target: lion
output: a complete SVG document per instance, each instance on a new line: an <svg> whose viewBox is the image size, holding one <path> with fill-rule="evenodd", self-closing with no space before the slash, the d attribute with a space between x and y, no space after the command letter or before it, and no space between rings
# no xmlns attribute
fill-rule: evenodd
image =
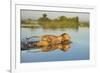
<svg viewBox="0 0 100 73"><path fill-rule="evenodd" d="M70 41L71 37L66 33L64 33L58 36L52 35L46 35L42 36L40 41L36 43L35 44L37 46L43 46L54 45L64 43L68 43L66 42ZM34 45L34 43L32 44Z"/></svg>

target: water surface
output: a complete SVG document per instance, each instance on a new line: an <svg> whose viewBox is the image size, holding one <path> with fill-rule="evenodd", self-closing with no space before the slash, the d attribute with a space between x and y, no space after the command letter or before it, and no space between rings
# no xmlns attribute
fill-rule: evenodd
<svg viewBox="0 0 100 73"><path fill-rule="evenodd" d="M34 29L30 28L22 28L21 26L21 42L23 41L27 41L24 39L32 36L41 36L45 34L54 35L59 35L63 33L68 33L71 37L72 44L71 42L70 47L67 51L61 51L60 49L56 49L51 51L45 52L41 51L41 48L33 48L29 50L25 50L21 51L21 63L25 63L38 62L54 61L62 61L77 60L88 60L89 58L89 28L87 27L79 27L78 30L74 29L67 28L61 29L57 29L53 30L51 29L35 28Z"/></svg>

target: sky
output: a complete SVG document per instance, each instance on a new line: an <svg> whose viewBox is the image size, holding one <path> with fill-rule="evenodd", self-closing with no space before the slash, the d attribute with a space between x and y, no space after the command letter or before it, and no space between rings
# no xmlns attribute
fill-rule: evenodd
<svg viewBox="0 0 100 73"><path fill-rule="evenodd" d="M27 10L21 10L21 20L25 20L29 18L33 20L37 20L38 18L42 17L43 14L46 13L48 18L53 19L57 18L61 16L72 17L78 16L79 17L79 21L87 21L85 22L89 21L89 13L77 12L61 12L47 11L41 11Z"/></svg>

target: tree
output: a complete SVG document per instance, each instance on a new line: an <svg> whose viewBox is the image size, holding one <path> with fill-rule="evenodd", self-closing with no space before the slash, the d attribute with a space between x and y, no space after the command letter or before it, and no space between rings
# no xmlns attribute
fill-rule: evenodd
<svg viewBox="0 0 100 73"><path fill-rule="evenodd" d="M64 21L68 19L64 16L60 16L59 19L60 21Z"/></svg>
<svg viewBox="0 0 100 73"><path fill-rule="evenodd" d="M43 14L43 18L46 18L47 16L47 14Z"/></svg>
<svg viewBox="0 0 100 73"><path fill-rule="evenodd" d="M27 24L31 24L33 22L32 19L28 18L30 19L27 19L25 23Z"/></svg>
<svg viewBox="0 0 100 73"><path fill-rule="evenodd" d="M79 19L77 15L76 20L78 24L79 20Z"/></svg>
<svg viewBox="0 0 100 73"><path fill-rule="evenodd" d="M42 21L46 21L44 22L48 21L52 21L47 17L47 14L43 14L43 17L42 17L37 20Z"/></svg>

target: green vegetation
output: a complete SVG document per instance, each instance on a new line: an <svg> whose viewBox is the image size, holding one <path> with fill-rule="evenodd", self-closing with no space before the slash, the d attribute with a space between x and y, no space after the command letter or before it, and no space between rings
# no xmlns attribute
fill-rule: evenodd
<svg viewBox="0 0 100 73"><path fill-rule="evenodd" d="M77 28L78 25L79 27L79 21L78 17L66 18L68 17L62 16L61 16L57 19L52 20L48 18L46 14L43 14L43 17L39 18L38 21L40 25L44 28L67 28L65 27L70 28L72 27Z"/></svg>
<svg viewBox="0 0 100 73"><path fill-rule="evenodd" d="M31 27L32 26L33 28L33 25L39 25L44 28L46 29L51 28L49 29L63 28L73 28L78 29L79 25L81 27L89 27L89 23L87 22L79 22L79 20L78 16L74 17L71 17L61 16L55 19L51 19L47 17L47 14L43 14L42 17L39 18L35 21L31 20L33 19L23 20L21 21L21 25L22 24L28 25L25 27L30 26ZM37 23L36 24L36 22L37 22Z"/></svg>
<svg viewBox="0 0 100 73"><path fill-rule="evenodd" d="M89 22L80 22L80 27L89 27Z"/></svg>
<svg viewBox="0 0 100 73"><path fill-rule="evenodd" d="M34 23L32 19L28 18L30 19L24 20L23 21L22 19L21 24L33 24Z"/></svg>

